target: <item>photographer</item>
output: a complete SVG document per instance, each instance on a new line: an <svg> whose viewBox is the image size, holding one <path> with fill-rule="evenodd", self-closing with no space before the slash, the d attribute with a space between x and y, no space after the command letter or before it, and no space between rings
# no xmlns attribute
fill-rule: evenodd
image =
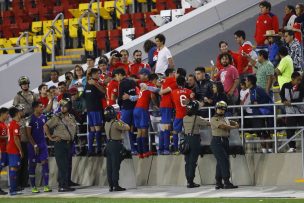
<svg viewBox="0 0 304 203"><path fill-rule="evenodd" d="M129 131L130 129L129 125L121 121L118 121L116 117L117 117L115 110L113 106L110 106L105 109L104 114L106 122L105 125L105 130L108 141L106 148L107 162L107 174L109 185L109 190L110 192L117 191L125 191L126 189L119 186L118 182L119 180L119 173L121 161L123 160L122 153L124 149L124 147L122 143L123 137L122 133L125 131Z"/></svg>

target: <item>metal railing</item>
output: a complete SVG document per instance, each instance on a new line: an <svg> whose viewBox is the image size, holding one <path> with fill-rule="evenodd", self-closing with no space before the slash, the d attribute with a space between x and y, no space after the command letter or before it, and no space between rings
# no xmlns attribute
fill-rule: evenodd
<svg viewBox="0 0 304 203"><path fill-rule="evenodd" d="M55 63L54 65L55 59L55 36L57 31L60 35L61 33L61 43L62 55L65 55L65 35L64 18L64 14L59 12L52 22L51 26L47 33L43 36L42 40L42 44L46 46L45 47L51 51L51 66L54 70L55 68ZM52 36L52 47L50 47L46 41L47 37L51 34ZM61 20L61 24L62 30L60 31L55 25L55 24L59 19Z"/></svg>
<svg viewBox="0 0 304 203"><path fill-rule="evenodd" d="M21 34L18 38L16 43L17 47L20 47L20 42L24 36L26 40L26 47L30 46L29 45L29 33L30 32L26 31L22 33ZM22 53L24 50L25 49L21 49Z"/></svg>
<svg viewBox="0 0 304 203"><path fill-rule="evenodd" d="M100 30L100 0L91 0L89 4L88 9L81 14L78 20L79 27L86 32L90 32L91 30L90 20L91 14L96 20L97 18L97 25L95 26L95 30L98 31ZM85 28L82 24L82 19L85 17L87 17L88 23L88 29ZM94 3L97 2L97 16L92 9L92 4Z"/></svg>

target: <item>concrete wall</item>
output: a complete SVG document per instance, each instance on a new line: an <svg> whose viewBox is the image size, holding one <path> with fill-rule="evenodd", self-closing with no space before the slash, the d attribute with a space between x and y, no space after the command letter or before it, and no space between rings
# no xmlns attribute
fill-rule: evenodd
<svg viewBox="0 0 304 203"><path fill-rule="evenodd" d="M11 62L7 65L3 65L0 69L0 106L5 103L13 99L17 92L20 91L20 87L18 85L18 78L21 76L28 76L31 81L30 87L37 87L41 84L42 80L41 59L41 53L28 53ZM2 63L17 55L0 55L0 63Z"/></svg>
<svg viewBox="0 0 304 203"><path fill-rule="evenodd" d="M302 177L302 162L300 153L282 154L256 154L238 155L235 157L230 156L232 182L237 185L244 186L250 186L254 185L261 186L294 186L298 184L293 181ZM186 181L184 167L184 158L181 154L180 156L155 156L144 159L135 158L122 161L120 173L120 184L125 187L129 188L135 188L138 186L186 186ZM102 157L73 157L73 163L72 180L79 183L83 186L88 186L97 185L103 187L108 185L106 173L106 160ZM216 162L213 155L205 155L203 158L199 158L198 165L196 172L195 182L205 185L211 185L215 184L215 168ZM49 158L50 170L50 186L57 186L57 166L54 158ZM7 186L6 177L2 175L0 187ZM40 175L37 175L37 184L42 182ZM38 164L36 172L40 174L41 168Z"/></svg>

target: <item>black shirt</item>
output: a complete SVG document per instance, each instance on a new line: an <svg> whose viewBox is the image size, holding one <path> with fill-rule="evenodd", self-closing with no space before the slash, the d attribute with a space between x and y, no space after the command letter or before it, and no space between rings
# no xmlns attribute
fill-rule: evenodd
<svg viewBox="0 0 304 203"><path fill-rule="evenodd" d="M134 80L126 78L125 78L120 82L119 87L118 103L121 109L129 110L134 108L136 104L136 102L132 102L131 100L122 100L122 97L125 93L131 96L137 95L136 94L136 83Z"/></svg>
<svg viewBox="0 0 304 203"><path fill-rule="evenodd" d="M84 91L83 96L84 96L87 110L87 112L100 111L104 110L103 109L101 102L101 99L104 98L104 94L100 91L93 85L91 85L87 83L87 84Z"/></svg>
<svg viewBox="0 0 304 203"><path fill-rule="evenodd" d="M212 82L208 79L203 79L205 80L197 81L195 89L195 99L199 101L203 101L204 99L204 97L211 98L212 96Z"/></svg>

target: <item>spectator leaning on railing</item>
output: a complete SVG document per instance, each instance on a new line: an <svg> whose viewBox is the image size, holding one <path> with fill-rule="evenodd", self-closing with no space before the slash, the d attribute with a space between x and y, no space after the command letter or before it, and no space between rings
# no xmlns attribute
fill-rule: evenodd
<svg viewBox="0 0 304 203"><path fill-rule="evenodd" d="M281 89L280 94L281 100L283 104L284 102L286 113L289 114L302 114L304 113L303 109L299 108L300 107L296 105L292 105L292 103L298 102L302 102L303 100L304 90L301 86L301 80L302 78L299 72L295 71L292 75L291 78L291 82L287 83L284 84ZM296 117L287 117L286 120L286 126L291 127L300 126L303 122L303 117L299 116L294 116ZM295 141L290 141L289 144L290 149L286 152L295 152L296 150L296 145ZM288 130L287 131L287 138L291 138L294 135L295 131L294 129L290 129Z"/></svg>

